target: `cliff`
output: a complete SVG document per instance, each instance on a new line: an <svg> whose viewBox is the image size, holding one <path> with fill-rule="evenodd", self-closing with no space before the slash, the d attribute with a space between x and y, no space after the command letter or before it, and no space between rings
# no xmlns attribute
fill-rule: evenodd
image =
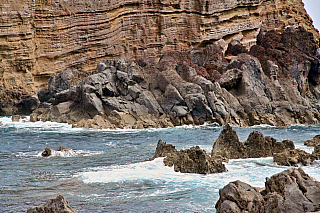
<svg viewBox="0 0 320 213"><path fill-rule="evenodd" d="M149 57L140 59L136 62L129 59L121 58L103 60L99 63L94 71L87 76L85 72L74 69L67 69L59 74L55 74L50 77L48 89L39 89L38 96L42 106L31 115L33 121L40 120L47 120L71 123L78 127L95 128L143 128L152 127L156 128L188 124L202 124L206 122L217 122L222 125L228 123L239 126L266 124L277 126L283 126L295 124L318 124L320 119L320 49L312 34L301 27L287 27L282 33L262 28L257 37L257 44L252 46L249 51L236 39L232 40L224 53L224 43L219 40L202 48L195 48L188 52L174 51L168 51L163 53L158 62Z"/></svg>
<svg viewBox="0 0 320 213"><path fill-rule="evenodd" d="M114 0L82 0L78 1L68 0L0 0L0 85L6 89L15 90L25 93L34 93L40 88L46 87L48 78L53 74L72 67L86 71L93 71L100 60L119 56L123 56L129 59L150 58L159 59L164 52L171 51L188 51L198 47L204 47L208 44L223 38L227 43L234 37L241 37L241 42L248 48L255 44L255 40L260 28L264 26L267 30L274 29L282 33L286 26L302 26L314 34L315 38L319 38L319 34L312 25L312 21L305 11L304 6L301 0L204 0L197 1L185 0L126 0L122 1Z"/></svg>

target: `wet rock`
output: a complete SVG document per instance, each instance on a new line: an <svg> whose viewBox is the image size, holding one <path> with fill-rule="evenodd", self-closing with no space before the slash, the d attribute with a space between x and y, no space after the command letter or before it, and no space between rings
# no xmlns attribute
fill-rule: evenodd
<svg viewBox="0 0 320 213"><path fill-rule="evenodd" d="M165 142L164 142L160 139L158 142L155 153L153 157L153 159L160 157L165 157L169 155L170 154L175 153L177 152L176 148L172 144L168 144Z"/></svg>
<svg viewBox="0 0 320 213"><path fill-rule="evenodd" d="M38 115L34 113L30 115L30 122L37 122L38 120Z"/></svg>
<svg viewBox="0 0 320 213"><path fill-rule="evenodd" d="M304 145L314 147L318 145L320 145L320 135L316 135L313 139L305 141L304 144Z"/></svg>
<svg viewBox="0 0 320 213"><path fill-rule="evenodd" d="M277 206L272 209L285 209L285 212L313 212L319 209L320 201L319 197L320 195L320 183L317 181L315 181L300 168L298 169L292 168L266 179L265 188L267 194L272 193L276 193L284 198L278 202L278 206Z"/></svg>
<svg viewBox="0 0 320 213"><path fill-rule="evenodd" d="M218 155L231 159L248 158L255 158L271 156L273 155L273 153L281 152L287 149L294 149L294 145L292 141L285 140L282 142L277 142L274 138L268 137L264 137L263 134L257 131L253 131L248 137L248 139L244 142L240 142L236 133L228 123L224 128L218 138L214 143L211 155L213 156Z"/></svg>
<svg viewBox="0 0 320 213"><path fill-rule="evenodd" d="M216 204L217 213L228 212L250 212L254 213L275 212L291 213L292 212L296 213L305 212L314 212L318 211L320 203L320 182L315 181L300 168L298 169L292 168L274 175L270 178L267 178L265 184L265 190L260 191L258 189L240 181L231 182L219 191L220 198Z"/></svg>
<svg viewBox="0 0 320 213"><path fill-rule="evenodd" d="M186 173L190 173L207 174L225 172L226 170L221 158L210 158L212 157L198 146L190 148L185 150L177 151L173 145L165 143L159 140L154 157L154 158L150 159L151 160L158 157L164 157L164 165L172 167L173 165L176 172Z"/></svg>
<svg viewBox="0 0 320 213"><path fill-rule="evenodd" d="M55 150L50 149L52 148L46 147L45 150L40 154L44 157L54 156L56 153L56 151L60 152L64 153L63 154L63 156L71 156L75 154L76 152L70 148L65 148L67 147L60 146L55 152Z"/></svg>
<svg viewBox="0 0 320 213"><path fill-rule="evenodd" d="M20 118L20 115L13 115L11 119L13 123L14 122L19 122Z"/></svg>
<svg viewBox="0 0 320 213"><path fill-rule="evenodd" d="M217 209L217 212L245 212L243 211L252 212L259 212L261 207L261 203L263 203L263 197L260 193L258 189L238 180L230 183L223 188L219 190L220 199L216 204L215 208Z"/></svg>
<svg viewBox="0 0 320 213"><path fill-rule="evenodd" d="M47 157L52 155L52 149L51 149L48 147L46 147L44 151L43 151L41 155L44 157Z"/></svg>
<svg viewBox="0 0 320 213"><path fill-rule="evenodd" d="M310 165L314 160L312 157L312 155L302 150L298 149L293 149L295 150L286 150L280 153L274 153L273 156L274 162L278 164L278 165L287 166L297 166L302 165L307 166L305 165Z"/></svg>
<svg viewBox="0 0 320 213"><path fill-rule="evenodd" d="M33 207L27 210L27 213L76 213L78 212L74 209L76 208L71 207L68 202L62 195L58 195L55 199L49 199L44 205L40 206Z"/></svg>

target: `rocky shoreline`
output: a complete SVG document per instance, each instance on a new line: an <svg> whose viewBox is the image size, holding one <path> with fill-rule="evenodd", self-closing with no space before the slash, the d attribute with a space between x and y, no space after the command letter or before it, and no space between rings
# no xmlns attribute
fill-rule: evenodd
<svg viewBox="0 0 320 213"><path fill-rule="evenodd" d="M160 128L177 126L187 124L198 125L208 122L223 125L227 123L237 126L248 126L262 124L267 124L275 126L286 126L296 124L318 124L320 119L320 85L320 50L318 44L313 40L313 35L302 28L288 27L282 34L272 31L260 30L257 42L248 52L238 40L232 40L224 52L222 40L190 52L165 52L158 62L145 58L133 61L122 58L105 60L99 63L95 71L91 73L87 73L74 69L67 69L60 73L52 75L48 81L49 85L48 89L40 89L37 96L18 97L11 103L2 102L2 114L10 114L32 113L30 121L52 121L68 123L75 127L94 128ZM18 109L10 112L5 109L13 106Z"/></svg>
<svg viewBox="0 0 320 213"><path fill-rule="evenodd" d="M312 164L314 160L320 160L320 143L318 134L311 140L305 142L313 141L314 150L312 154L296 149L292 141L286 140L278 142L273 138L269 136L264 137L261 132L255 131L251 132L246 141L240 142L236 133L228 123L224 127L219 136L213 144L211 154L197 146L187 149L178 151L172 144L168 144L159 139L153 158L147 159L147 161L152 160L156 158L163 157L163 162L165 166L173 167L175 172L188 173L194 173L206 175L216 173L228 172L225 165L230 159L249 158L273 157L276 164L286 166L293 166L308 165ZM215 206L218 212L291 212L301 212L305 211L312 212L319 210L320 206L320 183L314 180L305 173L302 169L291 168L266 179L265 188L257 188L240 181L231 182L223 188L219 190L220 198ZM70 207L68 203L63 196L59 195L56 199L51 199L44 205L31 208L27 211L28 213L49 212L76 212L74 208ZM55 151L47 147L42 153L42 157L54 156ZM61 147L56 151L76 153L71 148Z"/></svg>

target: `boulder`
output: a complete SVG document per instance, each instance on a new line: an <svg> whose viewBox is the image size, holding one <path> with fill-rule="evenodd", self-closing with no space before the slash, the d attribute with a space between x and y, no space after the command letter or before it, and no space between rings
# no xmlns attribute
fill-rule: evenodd
<svg viewBox="0 0 320 213"><path fill-rule="evenodd" d="M292 168L274 175L270 178L267 177L265 184L265 190L260 191L258 189L240 181L231 182L219 191L220 198L216 204L217 213L232 212L247 212L256 213L277 212L290 213L311 212L315 212L319 210L320 202L320 183L314 180L301 169Z"/></svg>
<svg viewBox="0 0 320 213"><path fill-rule="evenodd" d="M53 118L57 118L63 114L65 114L69 112L73 103L72 101L66 101L68 102L63 102L58 104L58 105L53 106L51 110L51 114Z"/></svg>
<svg viewBox="0 0 320 213"><path fill-rule="evenodd" d="M11 119L13 123L14 122L19 122L20 118L20 115L13 115Z"/></svg>
<svg viewBox="0 0 320 213"><path fill-rule="evenodd" d="M37 109L40 103L40 102L37 95L24 95L23 97L22 95L21 101L16 105L18 109L18 113L21 114L26 114L24 115L30 114L36 109Z"/></svg>
<svg viewBox="0 0 320 213"><path fill-rule="evenodd" d="M44 205L33 207L27 210L27 213L76 213L78 212L74 209L76 208L71 207L66 199L62 195L58 195L55 199L49 199Z"/></svg>
<svg viewBox="0 0 320 213"><path fill-rule="evenodd" d="M45 150L40 154L44 157L54 156L56 153L56 151L60 152L64 153L63 154L63 156L72 156L76 154L76 153L73 149L64 147L65 146L60 146L55 152L55 150L50 149L52 148L46 147Z"/></svg>
<svg viewBox="0 0 320 213"><path fill-rule="evenodd" d="M320 135L316 135L313 139L308 140L304 142L304 145L314 147L318 145L320 145Z"/></svg>
<svg viewBox="0 0 320 213"><path fill-rule="evenodd" d="M233 39L228 45L227 49L225 53L225 56L230 56L228 55L237 56L239 54L243 53L247 53L248 52L246 48L241 44L239 40Z"/></svg>
<svg viewBox="0 0 320 213"><path fill-rule="evenodd" d="M237 181L232 182L227 185L223 188L219 190L220 198L216 204L215 208L217 209L217 212L226 213L224 212L236 213L236 212L240 213L245 211L250 212L258 212L261 207L261 203L263 203L263 197L260 193L258 188L253 187L241 181L237 180Z"/></svg>
<svg viewBox="0 0 320 213"><path fill-rule="evenodd" d="M212 157L198 146L190 148L185 150L177 151L173 145L165 143L159 140L154 157L151 160L157 157L164 157L164 164L171 167L174 166L174 171L184 173L191 173L204 174L219 173L227 171L226 170L221 158L210 158Z"/></svg>
<svg viewBox="0 0 320 213"><path fill-rule="evenodd" d="M287 213L314 212L319 210L320 202L320 183L314 180L301 169L292 168L282 172L271 177L266 179L265 190L267 194L274 193L280 195L283 199L279 200L277 207L272 209L284 209Z"/></svg>
<svg viewBox="0 0 320 213"><path fill-rule="evenodd" d="M242 78L242 71L236 68L228 70L224 73L223 73L219 81L221 87L223 87L229 90L236 87L238 85Z"/></svg>
<svg viewBox="0 0 320 213"><path fill-rule="evenodd" d="M253 131L248 137L248 139L244 142L240 142L236 133L229 124L226 124L223 129L218 138L214 143L211 155L213 156L217 155L221 155L223 157L231 159L248 158L255 158L272 156L274 152L275 153L281 152L285 150L290 149L288 150L294 149L294 145L292 141L285 140L282 142L277 142L275 139L268 136L264 138L263 134L257 131Z"/></svg>

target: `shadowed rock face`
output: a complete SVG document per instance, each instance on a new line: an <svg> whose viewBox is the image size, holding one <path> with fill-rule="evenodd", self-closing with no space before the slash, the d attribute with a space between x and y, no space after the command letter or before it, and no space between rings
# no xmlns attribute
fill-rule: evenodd
<svg viewBox="0 0 320 213"><path fill-rule="evenodd" d="M17 91L13 91L5 89L2 87L0 87L0 115L4 115L25 114L30 114L36 109L37 109L40 103L37 96L35 95L23 95L21 92Z"/></svg>
<svg viewBox="0 0 320 213"><path fill-rule="evenodd" d="M265 185L265 190L259 192L259 189L239 181L232 182L223 188L219 190L220 198L216 204L217 213L228 212L250 212L254 213L273 212L294 213L307 212L315 212L319 210L320 200L319 198L320 194L320 183L314 180L310 177L300 168L298 169L289 169L273 176L271 178L267 178Z"/></svg>
<svg viewBox="0 0 320 213"><path fill-rule="evenodd" d="M61 195L59 195L54 199L50 199L47 201L45 205L33 207L27 210L27 213L63 213L76 213L78 212L74 208L69 205L67 200Z"/></svg>
<svg viewBox="0 0 320 213"><path fill-rule="evenodd" d="M293 25L305 26L315 34L319 36L313 27L311 20L305 11L301 0L282 1L268 0L227 0L209 0L205 1L187 0L183 1L169 0L165 1L141 0L104 0L96 1L92 0L80 1L67 0L59 1L10 0L1 2L0 7L1 14L0 27L0 40L3 56L0 61L1 85L8 89L14 89L26 92L35 92L39 87L43 87L50 75L72 67L81 68L86 71L93 71L96 65L103 58L122 56L132 59L143 57L159 58L163 51L188 51L195 47L204 46L208 43L224 38L228 42L233 37L243 33L242 43L249 47L254 44L257 32L261 26L282 31L286 26Z"/></svg>
<svg viewBox="0 0 320 213"><path fill-rule="evenodd" d="M205 151L201 149L197 146L189 149L178 151L175 148L172 144L167 144L159 140L154 157L149 160L159 157L164 157L164 164L171 167L174 166L174 171L184 173L189 173L208 174L225 172L226 168L222 162L221 158L213 158Z"/></svg>
<svg viewBox="0 0 320 213"><path fill-rule="evenodd" d="M292 141L285 140L282 142L278 142L273 138L269 137L271 136L264 137L263 134L257 131L253 131L248 137L248 139L244 142L240 142L236 133L228 123L224 128L220 134L218 138L214 143L211 155L213 156L218 155L231 159L248 158L255 158L273 156L273 153L278 153L283 151L287 149L294 149L294 145Z"/></svg>

